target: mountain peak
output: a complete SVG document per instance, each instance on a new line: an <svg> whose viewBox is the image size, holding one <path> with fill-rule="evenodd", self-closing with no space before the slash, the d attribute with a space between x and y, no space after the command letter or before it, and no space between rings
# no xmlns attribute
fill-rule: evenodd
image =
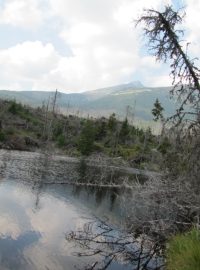
<svg viewBox="0 0 200 270"><path fill-rule="evenodd" d="M131 87L135 87L134 88L136 87L139 88L144 88L144 85L139 81L132 81L126 84L126 85Z"/></svg>

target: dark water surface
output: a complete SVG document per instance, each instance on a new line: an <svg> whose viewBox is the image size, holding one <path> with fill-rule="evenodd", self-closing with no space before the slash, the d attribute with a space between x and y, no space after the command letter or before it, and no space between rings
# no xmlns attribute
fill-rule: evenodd
<svg viewBox="0 0 200 270"><path fill-rule="evenodd" d="M93 188L82 188L69 185L50 185L26 184L19 181L12 181L8 179L2 179L0 183L0 269L3 270L30 270L59 270L84 269L84 265L92 258L75 257L73 252L77 252L79 248L73 243L66 241L65 236L66 232L81 229L85 223L95 216L108 219L110 223L118 224L122 223L123 211L119 206L120 200L115 192L111 192L104 190L97 190ZM115 263L108 269L129 269Z"/></svg>

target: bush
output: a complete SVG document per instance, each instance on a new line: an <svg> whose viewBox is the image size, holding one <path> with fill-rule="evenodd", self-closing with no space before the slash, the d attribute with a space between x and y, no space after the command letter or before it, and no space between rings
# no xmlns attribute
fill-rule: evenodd
<svg viewBox="0 0 200 270"><path fill-rule="evenodd" d="M57 123L53 129L53 137L54 139L58 137L63 134L63 125L61 123Z"/></svg>
<svg viewBox="0 0 200 270"><path fill-rule="evenodd" d="M84 155L88 155L92 152L94 148L94 144L95 134L94 127L91 121L87 120L87 121L84 126L80 135L80 137L78 141L78 150Z"/></svg>
<svg viewBox="0 0 200 270"><path fill-rule="evenodd" d="M107 124L105 120L103 119L105 118L101 118L100 120L95 123L96 124L95 135L95 139L97 140L101 140L106 137L107 131Z"/></svg>
<svg viewBox="0 0 200 270"><path fill-rule="evenodd" d="M112 132L116 131L117 123L117 121L115 113L114 113L109 117L108 122L108 129Z"/></svg>
<svg viewBox="0 0 200 270"><path fill-rule="evenodd" d="M123 121L119 134L119 138L122 143L124 143L128 136L130 131L128 122L127 118Z"/></svg>
<svg viewBox="0 0 200 270"><path fill-rule="evenodd" d="M128 147L124 147L120 145L119 145L117 149L118 150L118 154L124 158L125 160L129 160L138 156L141 151L141 149L139 145L135 145L130 148Z"/></svg>
<svg viewBox="0 0 200 270"><path fill-rule="evenodd" d="M0 134L0 142L4 142L6 139L5 133L1 131Z"/></svg>
<svg viewBox="0 0 200 270"><path fill-rule="evenodd" d="M79 163L78 167L78 171L80 180L83 180L86 176L87 165L85 160L86 159L82 158Z"/></svg>
<svg viewBox="0 0 200 270"><path fill-rule="evenodd" d="M94 145L93 149L95 150L93 151L100 152L105 152L105 148L103 144L104 143L99 142L95 142Z"/></svg>
<svg viewBox="0 0 200 270"><path fill-rule="evenodd" d="M57 141L57 143L59 147L63 147L66 143L65 136L61 134L62 135L58 136Z"/></svg>
<svg viewBox="0 0 200 270"><path fill-rule="evenodd" d="M200 268L200 231L196 229L193 229L193 230L187 233L173 237L169 243L169 247L167 251L167 270L199 270Z"/></svg>
<svg viewBox="0 0 200 270"><path fill-rule="evenodd" d="M23 106L21 104L17 103L14 101L13 100L10 104L9 108L8 109L9 112L15 115L16 114L17 114L21 111L23 110Z"/></svg>
<svg viewBox="0 0 200 270"><path fill-rule="evenodd" d="M166 137L165 136L161 144L159 145L158 150L164 155L167 153L170 148L171 145L168 138Z"/></svg>
<svg viewBox="0 0 200 270"><path fill-rule="evenodd" d="M10 127L6 129L5 132L7 135L14 135L17 131L14 127Z"/></svg>

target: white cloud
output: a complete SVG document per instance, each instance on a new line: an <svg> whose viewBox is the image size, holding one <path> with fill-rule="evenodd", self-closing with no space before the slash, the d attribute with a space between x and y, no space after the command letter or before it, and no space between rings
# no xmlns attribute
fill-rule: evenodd
<svg viewBox="0 0 200 270"><path fill-rule="evenodd" d="M72 46L79 46L77 47L87 44L90 40L91 38L95 38L102 34L103 30L98 24L85 22L82 22L78 23L66 30L60 33L60 37L62 38L68 43Z"/></svg>
<svg viewBox="0 0 200 270"><path fill-rule="evenodd" d="M199 46L200 40L199 21L200 7L200 3L199 1L191 0L186 0L186 14L184 26L188 33L186 38L188 43L189 41L190 43L189 50L191 53L193 57L199 57L200 51Z"/></svg>
<svg viewBox="0 0 200 270"><path fill-rule="evenodd" d="M18 91L21 88L32 87L36 80L42 80L45 75L50 73L50 71L56 67L60 59L60 57L51 44L43 45L39 40L34 42L25 42L17 45L8 49L0 50L0 65L1 71L0 80L4 87L9 86L14 86Z"/></svg>
<svg viewBox="0 0 200 270"><path fill-rule="evenodd" d="M133 1L128 0L122 1L118 0L106 1L95 1L95 4L90 5L79 0L72 1L66 0L61 0L57 1L51 0L52 7L56 15L62 17L66 24L60 33L60 37L71 47L73 57L69 60L65 59L56 71L57 75L62 73L63 69L69 78L65 78L66 84L69 88L76 90L85 89L92 89L129 81L138 79L133 77L134 72L138 70L143 65L143 61L139 55L140 42L139 35L139 29L136 29L132 20L137 18L139 12L145 7L146 1L137 0ZM150 6L158 7L161 2L156 0L152 0L148 2ZM150 68L154 68L152 64ZM69 13L71 12L73 16Z"/></svg>
<svg viewBox="0 0 200 270"><path fill-rule="evenodd" d="M78 23L81 21L96 22L102 24L104 20L108 20L111 19L113 10L117 8L123 0L94 0L96 1L87 0L81 1L83 0L49 0L50 6L51 4L52 11L55 15L60 17L66 22L69 24L73 24Z"/></svg>
<svg viewBox="0 0 200 270"><path fill-rule="evenodd" d="M42 24L44 14L43 14L40 6L39 5L40 0L6 0L4 5L2 9L0 9L0 24L9 24L16 27L31 28L35 28Z"/></svg>
<svg viewBox="0 0 200 270"><path fill-rule="evenodd" d="M78 91L98 88L139 79L133 75L138 73L143 79L142 83L152 85L169 85L170 81L167 69L155 61L154 57L141 56L141 50L142 40L140 28L135 29L133 20L138 18L140 11L144 8L159 8L164 4L170 4L172 0L148 0L101 0L72 0L7 0L0 12L0 23L5 23L20 27L34 29L39 26L48 27L47 21L52 19L54 27L54 37L60 38L71 52L70 56L64 56L53 46L55 39L51 42L33 41L27 41L6 49L0 51L0 67L3 71L0 75L0 88L7 86L19 89L38 89L51 90L57 88L62 91ZM198 55L200 35L198 29L198 15L200 11L200 4L193 0L188 1L186 26L189 32L189 38L194 44L191 48L194 55ZM46 4L44 11L44 3Z"/></svg>

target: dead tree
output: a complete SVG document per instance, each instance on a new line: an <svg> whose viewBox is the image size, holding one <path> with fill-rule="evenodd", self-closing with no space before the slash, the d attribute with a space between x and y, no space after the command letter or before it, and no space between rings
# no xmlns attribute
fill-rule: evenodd
<svg viewBox="0 0 200 270"><path fill-rule="evenodd" d="M59 95L59 92L57 90L56 88L56 90L52 100L52 112L54 117L56 114L56 107L57 99Z"/></svg>
<svg viewBox="0 0 200 270"><path fill-rule="evenodd" d="M153 242L151 243L144 238L140 238L140 242L135 239L133 234L126 234L122 232L117 231L105 222L101 220L92 221L85 224L83 230L77 231L73 231L67 234L66 237L67 241L72 241L79 245L82 248L83 252L74 253L76 256L91 257L94 259L94 262L89 265L85 266L84 270L102 270L109 269L109 266L114 262L119 262L123 264L131 265L133 270L159 270L163 269L163 265L164 261L160 256L161 252L161 247L159 242ZM146 246L148 241L148 249Z"/></svg>
<svg viewBox="0 0 200 270"><path fill-rule="evenodd" d="M52 120L50 117L49 108L50 101L50 97L49 97L46 105L45 103L43 107L44 109L44 123L43 132L42 136L45 141L47 142L49 139L51 134L51 130Z"/></svg>
<svg viewBox="0 0 200 270"><path fill-rule="evenodd" d="M166 6L164 11L162 12L152 9L145 10L143 15L136 21L136 25L143 23L144 36L148 38L148 45L149 49L153 54L157 60L165 62L170 61L171 72L173 89L171 91L171 95L176 96L180 104L175 114L170 119L174 120L176 124L179 124L186 120L189 124L189 127L200 127L200 85L199 81L200 77L200 69L195 64L195 59L190 58L187 51L188 47L188 43L185 51L183 48L181 39L184 33L183 30L178 29L178 25L182 23L185 13L180 10L175 12L171 6Z"/></svg>

